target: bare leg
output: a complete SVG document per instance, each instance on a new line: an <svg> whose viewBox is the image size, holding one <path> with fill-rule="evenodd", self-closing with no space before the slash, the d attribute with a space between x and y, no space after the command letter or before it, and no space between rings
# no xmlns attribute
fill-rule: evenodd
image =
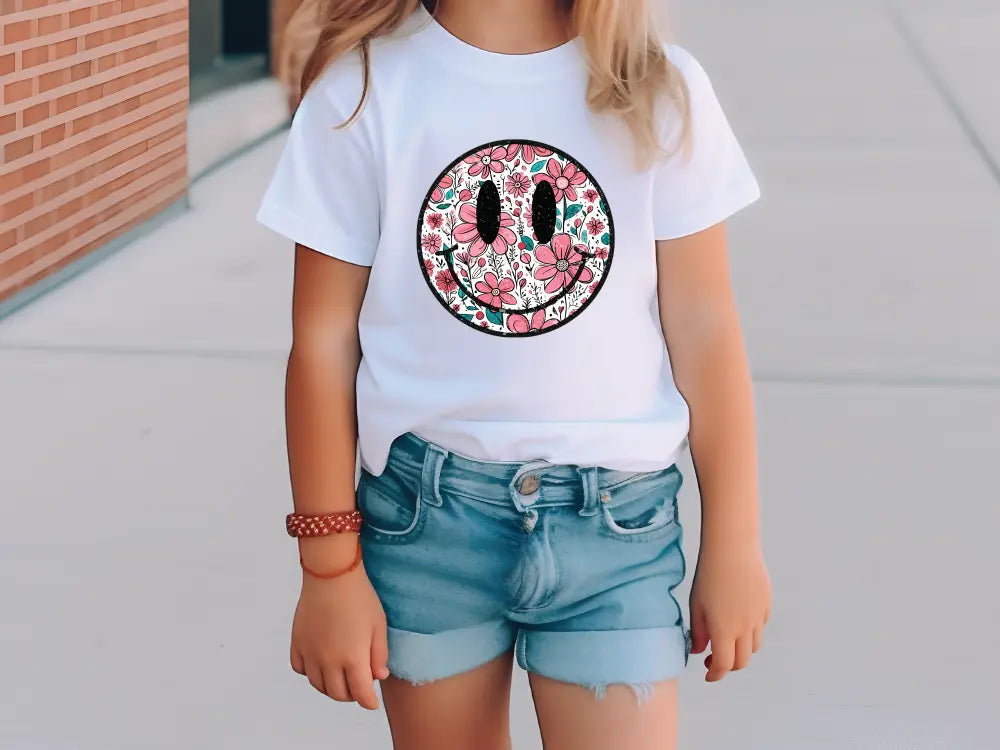
<svg viewBox="0 0 1000 750"><path fill-rule="evenodd" d="M405 680L394 677L381 681L381 690L395 750L510 750L509 713L513 652L509 651L499 657L475 669L450 677L415 686Z"/></svg>
<svg viewBox="0 0 1000 750"><path fill-rule="evenodd" d="M608 685L604 696L598 699L591 689L529 673L529 679L545 750L672 750L677 749L677 680L654 683L651 696L639 705L636 694L629 686L621 684Z"/></svg>

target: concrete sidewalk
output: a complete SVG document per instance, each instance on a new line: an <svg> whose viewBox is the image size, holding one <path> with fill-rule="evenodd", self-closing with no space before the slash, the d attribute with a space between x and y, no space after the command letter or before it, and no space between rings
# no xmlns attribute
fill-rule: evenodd
<svg viewBox="0 0 1000 750"><path fill-rule="evenodd" d="M1000 521L993 470L1000 441L1000 173L1000 101L993 77L1000 66L1000 11L993 0L917 1L891 13L877 3L684 1L679 7L679 36L706 66L760 177L766 200L732 222L733 268L758 388L765 543L775 589L774 619L752 668L710 687L696 657L682 680L682 749L691 750L875 750L992 750L1000 746L996 707L1000 646L990 630L1000 617L995 591ZM297 560L275 525L290 504L284 453L281 391L290 330L291 247L253 223L253 211L283 139L277 138L194 185L191 211L0 324L0 749L146 750L390 747L383 715L333 703L308 688L287 666L288 631L296 594ZM512 712L515 748L540 748L526 680L518 670ZM681 500L692 574L699 517L693 481Z"/></svg>

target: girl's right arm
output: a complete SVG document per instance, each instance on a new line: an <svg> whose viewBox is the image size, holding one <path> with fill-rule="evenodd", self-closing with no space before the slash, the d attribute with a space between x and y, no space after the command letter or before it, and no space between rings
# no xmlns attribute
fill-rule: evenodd
<svg viewBox="0 0 1000 750"><path fill-rule="evenodd" d="M319 253L297 244L293 302L293 342L288 363L286 386L286 416L288 459L296 513L321 514L354 509L357 432L355 389L360 356L358 319L370 269ZM355 701L369 710L379 707L372 680L388 677L385 614L361 564L348 574L331 579L316 579L303 571L302 587L292 629L291 664L295 671L306 676L316 689L337 701ZM299 540L304 566L316 571L333 571L348 566L355 557L357 538L353 532Z"/></svg>

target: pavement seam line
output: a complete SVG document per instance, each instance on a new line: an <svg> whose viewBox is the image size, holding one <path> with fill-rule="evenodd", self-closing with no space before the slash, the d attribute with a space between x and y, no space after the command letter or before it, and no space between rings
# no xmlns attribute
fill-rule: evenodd
<svg viewBox="0 0 1000 750"><path fill-rule="evenodd" d="M892 25L901 38L919 67L924 73L986 166L998 187L1000 187L1000 165L979 133L969 116L962 107L949 87L941 73L934 64L928 52L918 39L902 14L894 4L885 6L886 13Z"/></svg>
<svg viewBox="0 0 1000 750"><path fill-rule="evenodd" d="M757 385L781 384L802 385L893 387L942 388L955 387L978 388L1000 388L1000 375L969 376L957 375L934 375L916 376L869 373L783 373L772 371L761 371L753 374L753 382ZM287 350L218 350L183 348L163 348L97 345L76 345L13 343L0 343L0 354L19 352L84 355L181 357L210 360L232 360L280 362L287 358Z"/></svg>

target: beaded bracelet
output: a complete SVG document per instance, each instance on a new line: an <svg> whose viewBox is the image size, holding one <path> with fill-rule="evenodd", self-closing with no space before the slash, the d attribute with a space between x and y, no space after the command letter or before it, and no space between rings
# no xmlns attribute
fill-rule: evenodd
<svg viewBox="0 0 1000 750"><path fill-rule="evenodd" d="M360 511L356 510L338 512L330 514L310 515L295 513L289 514L286 518L286 529L289 536L296 537L311 537L328 535L333 533L354 532L360 532L362 521L362 515Z"/></svg>

